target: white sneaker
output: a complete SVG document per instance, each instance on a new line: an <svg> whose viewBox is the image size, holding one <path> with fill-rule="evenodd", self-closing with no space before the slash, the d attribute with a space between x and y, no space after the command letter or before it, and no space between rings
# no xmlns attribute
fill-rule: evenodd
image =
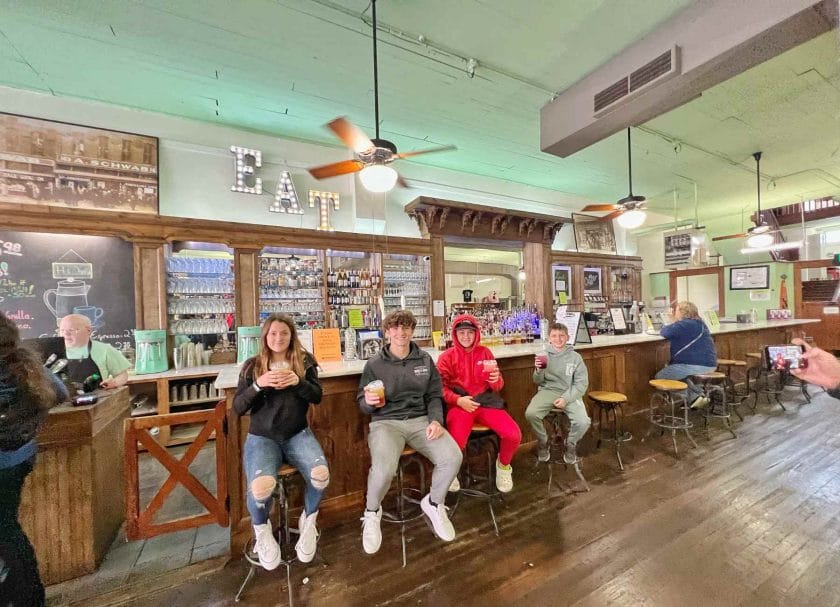
<svg viewBox="0 0 840 607"><path fill-rule="evenodd" d="M381 506L376 512L365 510L363 515L360 519L362 522L362 541L364 551L368 554L374 554L380 549L382 538L380 525L382 514Z"/></svg>
<svg viewBox="0 0 840 607"><path fill-rule="evenodd" d="M458 477L456 476L451 483L448 489L448 492L459 492L461 489L460 483Z"/></svg>
<svg viewBox="0 0 840 607"><path fill-rule="evenodd" d="M436 507L431 504L429 493L421 501L421 509L428 518L431 523L434 532L441 540L449 542L455 539L455 531L450 521L446 512L448 508L443 504L438 504Z"/></svg>
<svg viewBox="0 0 840 607"><path fill-rule="evenodd" d="M307 516L304 510L301 514L299 525L299 538L295 546L297 558L301 563L308 563L312 561L315 556L319 534L316 525L316 520L319 512L317 511Z"/></svg>
<svg viewBox="0 0 840 607"><path fill-rule="evenodd" d="M258 555L260 563L264 569L270 571L278 567L281 561L281 554L280 547L272 532L270 521L269 523L253 525L256 540L255 545L255 550Z"/></svg>
<svg viewBox="0 0 840 607"><path fill-rule="evenodd" d="M539 462L549 462L551 458L551 454L549 444L538 444L538 453L537 458Z"/></svg>
<svg viewBox="0 0 840 607"><path fill-rule="evenodd" d="M495 478L496 486L501 493L508 493L513 489L512 468L510 465L503 467L497 458L496 463L496 476Z"/></svg>
<svg viewBox="0 0 840 607"><path fill-rule="evenodd" d="M710 403L709 399L703 396L699 396L691 403L690 408L693 409L701 409L706 407Z"/></svg>

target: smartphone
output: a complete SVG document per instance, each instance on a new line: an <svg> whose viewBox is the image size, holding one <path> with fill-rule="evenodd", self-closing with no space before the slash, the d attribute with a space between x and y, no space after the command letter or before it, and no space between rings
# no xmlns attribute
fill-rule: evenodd
<svg viewBox="0 0 840 607"><path fill-rule="evenodd" d="M800 358L804 351L804 346L787 344L785 345L770 345L764 347L764 360L765 368L769 370L784 370L803 369L807 367L807 360Z"/></svg>

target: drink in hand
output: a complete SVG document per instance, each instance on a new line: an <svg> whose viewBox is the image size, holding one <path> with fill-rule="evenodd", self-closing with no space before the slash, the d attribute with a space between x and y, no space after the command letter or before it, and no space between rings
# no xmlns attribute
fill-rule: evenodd
<svg viewBox="0 0 840 607"><path fill-rule="evenodd" d="M365 391L369 392L375 395L379 398L379 404L376 406L383 406L385 403L385 390L384 383L380 380L374 380L365 386Z"/></svg>
<svg viewBox="0 0 840 607"><path fill-rule="evenodd" d="M540 369L546 369L548 362L548 351L544 349L537 352L535 360L535 366Z"/></svg>

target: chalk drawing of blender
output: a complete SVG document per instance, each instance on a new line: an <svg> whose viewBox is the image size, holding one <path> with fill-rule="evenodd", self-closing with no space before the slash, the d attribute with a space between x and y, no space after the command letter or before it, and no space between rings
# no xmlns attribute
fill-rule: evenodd
<svg viewBox="0 0 840 607"><path fill-rule="evenodd" d="M92 285L86 284L85 279L93 279L92 264L88 262L71 248L61 256L57 262L52 262L52 277L58 280L56 288L48 290L44 293L44 303L58 321L65 316L75 313L87 316L91 322L92 329L96 330L103 325L104 309L89 304L87 295Z"/></svg>

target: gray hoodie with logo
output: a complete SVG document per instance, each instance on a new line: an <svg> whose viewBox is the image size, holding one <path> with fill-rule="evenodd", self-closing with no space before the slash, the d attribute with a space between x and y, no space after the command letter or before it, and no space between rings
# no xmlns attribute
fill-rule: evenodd
<svg viewBox="0 0 840 607"><path fill-rule="evenodd" d="M427 415L429 420L444 423L441 379L437 369L429 354L419 349L415 343L411 341L409 354L403 359L393 356L390 351L390 346L386 346L373 358L368 360L361 375L357 398L358 405L363 413L371 415L371 421L390 419L406 420ZM372 407L365 403L364 388L370 382L378 379L384 383L386 405L380 408Z"/></svg>
<svg viewBox="0 0 840 607"><path fill-rule="evenodd" d="M533 374L533 380L538 386L538 390L549 390L557 393L568 403L582 399L588 387L588 372L585 364L579 353L575 352L572 346L567 344L559 352L549 345L548 350L548 366L544 369L536 369Z"/></svg>

